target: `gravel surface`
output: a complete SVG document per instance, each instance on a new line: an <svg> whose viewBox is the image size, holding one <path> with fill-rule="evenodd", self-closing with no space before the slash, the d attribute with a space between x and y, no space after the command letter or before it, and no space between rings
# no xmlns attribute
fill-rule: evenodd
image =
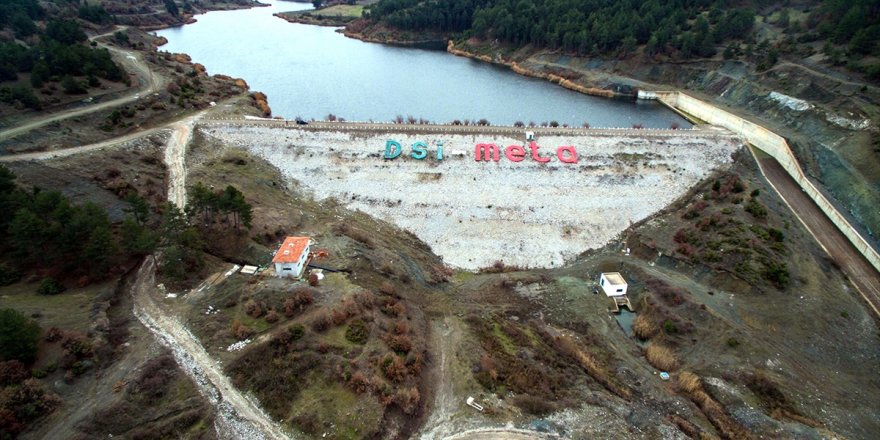
<svg viewBox="0 0 880 440"><path fill-rule="evenodd" d="M726 132L710 130L696 136L693 131L650 137L623 130L620 135L544 136L537 140L543 156L553 155L551 163L540 164L528 157L520 163L508 161L502 152L500 162L475 162L474 144L488 142L503 146L525 142L510 135L398 134L301 130L254 126L214 125L200 128L204 134L216 137L231 146L244 148L276 165L286 176L312 192L317 199L334 197L348 206L393 223L416 234L451 266L471 270L492 265L496 261L524 267L557 267L586 250L601 247L634 222L644 219L676 199L714 169L728 166L741 142ZM558 146L575 145L579 156L578 164L560 163L554 153ZM392 161L382 157L387 139L397 140L404 148L403 155ZM409 146L416 141L428 143L429 157L420 161L409 157ZM437 161L434 156L438 140L444 144L445 160Z"/></svg>
<svg viewBox="0 0 880 440"><path fill-rule="evenodd" d="M153 333L160 343L170 349L179 366L193 381L200 392L216 408L215 429L219 439L280 440L291 438L276 421L272 420L259 406L259 404L235 388L214 359L207 353L194 335L175 317L168 315L152 297L152 293L155 289L155 262L153 257L148 257L139 270L137 279L133 288L134 313L141 323Z"/></svg>

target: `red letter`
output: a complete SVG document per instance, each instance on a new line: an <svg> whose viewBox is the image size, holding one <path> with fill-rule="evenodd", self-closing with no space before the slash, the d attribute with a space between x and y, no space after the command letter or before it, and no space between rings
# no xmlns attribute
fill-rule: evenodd
<svg viewBox="0 0 880 440"><path fill-rule="evenodd" d="M557 157L561 162L566 163L577 163L578 161L577 154L574 146L560 146L557 150ZM562 152L567 152L569 156L564 158Z"/></svg>
<svg viewBox="0 0 880 440"><path fill-rule="evenodd" d="M481 143L475 145L475 161L482 161L484 157L486 161L490 160L499 161L500 157L499 156L500 154L497 145L493 144L487 144Z"/></svg>
<svg viewBox="0 0 880 440"><path fill-rule="evenodd" d="M509 145L505 151L505 155L507 159L513 162L520 162L524 159L525 151L523 147L518 145Z"/></svg>
<svg viewBox="0 0 880 440"><path fill-rule="evenodd" d="M534 160L540 163L546 163L550 161L550 158L548 157L543 158L538 156L538 149L539 147L533 140L528 147L531 149L532 155L533 160Z"/></svg>

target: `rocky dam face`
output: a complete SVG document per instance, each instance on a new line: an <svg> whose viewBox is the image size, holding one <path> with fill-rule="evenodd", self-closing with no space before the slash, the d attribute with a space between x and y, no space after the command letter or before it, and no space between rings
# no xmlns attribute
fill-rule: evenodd
<svg viewBox="0 0 880 440"><path fill-rule="evenodd" d="M695 130L601 130L571 131L570 135L541 135L529 141L524 131L488 130L486 135L434 133L319 130L249 125L221 124L202 126L202 133L266 159L318 199L333 197L351 209L357 209L406 229L427 243L448 265L472 271L502 261L505 265L548 268L560 266L582 252L603 246L633 223L645 219L677 199L713 170L728 168L742 141L727 132L710 128Z"/></svg>

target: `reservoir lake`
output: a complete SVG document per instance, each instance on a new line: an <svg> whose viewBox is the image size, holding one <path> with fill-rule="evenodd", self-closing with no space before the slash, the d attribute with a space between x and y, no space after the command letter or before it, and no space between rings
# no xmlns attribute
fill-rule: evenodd
<svg viewBox="0 0 880 440"><path fill-rule="evenodd" d="M270 6L240 10L211 12L196 16L196 23L155 32L169 40L160 50L189 54L194 62L203 64L210 74L222 74L245 79L253 90L266 93L274 116L323 119L330 113L350 121L391 122L397 115L423 118L438 123L485 118L495 125L511 125L517 121L539 123L553 121L579 127L586 121L593 127L629 127L638 123L647 128L669 128L673 123L690 128L689 123L659 103L618 100L583 95L543 80L521 76L505 68L449 54L444 51L401 47L365 42L345 37L334 28L290 23L271 14L279 12L310 9L312 5L274 0L262 0Z"/></svg>

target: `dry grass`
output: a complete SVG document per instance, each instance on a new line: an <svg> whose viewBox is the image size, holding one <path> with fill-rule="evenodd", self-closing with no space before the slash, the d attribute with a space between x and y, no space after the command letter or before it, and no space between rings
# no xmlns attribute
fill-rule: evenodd
<svg viewBox="0 0 880 440"><path fill-rule="evenodd" d="M660 332L660 328L658 324L647 315L643 313L639 313L633 321L633 332L640 340L649 340Z"/></svg>
<svg viewBox="0 0 880 440"><path fill-rule="evenodd" d="M680 388L687 393L694 393L697 391L702 390L702 386L700 378L695 374L688 371L684 371L679 374L677 379L677 383Z"/></svg>
<svg viewBox="0 0 880 440"><path fill-rule="evenodd" d="M750 440L755 438L749 431L733 419L727 412L725 408L703 389L700 377L690 371L683 371L678 375L677 384L680 390L691 400L698 406L703 413L721 434L722 438Z"/></svg>
<svg viewBox="0 0 880 440"><path fill-rule="evenodd" d="M564 335L560 335L555 338L555 345L559 351L575 359L579 364L587 373L591 377L610 391L619 397L628 400L632 397L632 391L628 388L616 382L612 377L608 370L602 366L598 360L593 356L580 348L579 344L569 337Z"/></svg>
<svg viewBox="0 0 880 440"><path fill-rule="evenodd" d="M656 368L665 371L673 371L677 368L679 364L674 352L668 347L654 343L647 346L645 355L649 363Z"/></svg>

